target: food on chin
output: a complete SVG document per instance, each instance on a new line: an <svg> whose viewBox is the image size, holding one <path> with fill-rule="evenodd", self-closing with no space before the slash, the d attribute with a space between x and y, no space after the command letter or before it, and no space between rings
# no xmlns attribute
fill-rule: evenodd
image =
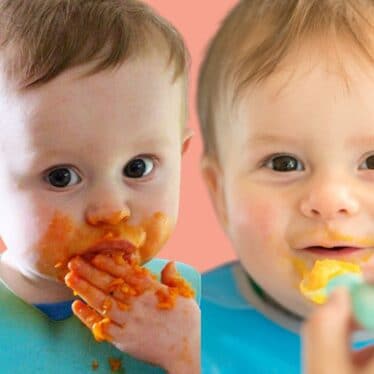
<svg viewBox="0 0 374 374"><path fill-rule="evenodd" d="M302 294L308 299L317 304L322 304L326 302L328 297L328 289L329 282L332 282L336 277L344 275L356 277L361 277L361 269L359 265L350 262L328 259L321 260L317 260L311 270L305 273L301 282L300 283L299 288Z"/></svg>

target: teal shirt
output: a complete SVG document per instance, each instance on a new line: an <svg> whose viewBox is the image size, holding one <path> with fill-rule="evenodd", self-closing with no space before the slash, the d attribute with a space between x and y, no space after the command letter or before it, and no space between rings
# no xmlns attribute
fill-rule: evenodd
<svg viewBox="0 0 374 374"><path fill-rule="evenodd" d="M112 358L121 359L122 369L115 373L138 374L153 374L166 373L163 369L142 362L118 350L107 342L98 343L93 337L92 333L74 316L60 321L55 321L50 319L38 309L18 298L0 282L0 306L1 310L0 327L0 372L6 374L34 374L38 373L64 374L111 373L108 359ZM192 268L184 264L176 263L178 270L184 278L188 280L195 290L198 302L200 297L200 275ZM146 265L153 273L158 274L167 261L163 260L154 260ZM93 371L92 364L96 360L99 366Z"/></svg>
<svg viewBox="0 0 374 374"><path fill-rule="evenodd" d="M202 278L202 297L201 302L202 324L202 362L203 374L271 374L302 374L301 340L299 334L301 319L267 300L263 293L249 278L238 262L233 262L219 267L204 274ZM355 337L355 349L374 343L373 334L364 333Z"/></svg>

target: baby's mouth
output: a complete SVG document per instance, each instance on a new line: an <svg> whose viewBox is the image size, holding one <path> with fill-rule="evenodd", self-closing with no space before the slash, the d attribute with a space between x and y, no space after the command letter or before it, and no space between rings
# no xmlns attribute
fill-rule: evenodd
<svg viewBox="0 0 374 374"><path fill-rule="evenodd" d="M88 248L82 256L84 258L87 260L90 260L98 254L104 254L111 255L116 253L119 255L123 256L129 261L134 261L139 262L139 255L136 247L130 242L126 240L120 239L114 240L104 240Z"/></svg>
<svg viewBox="0 0 374 374"><path fill-rule="evenodd" d="M363 250L367 248L365 248L356 246L346 245L341 245L337 246L331 246L327 247L323 246L311 246L303 248L303 250L309 253L326 257L326 256L331 257L335 257L346 256L352 254L354 254Z"/></svg>

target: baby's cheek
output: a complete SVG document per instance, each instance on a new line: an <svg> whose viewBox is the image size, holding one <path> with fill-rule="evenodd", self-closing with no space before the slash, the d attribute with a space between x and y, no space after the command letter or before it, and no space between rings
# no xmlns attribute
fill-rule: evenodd
<svg viewBox="0 0 374 374"><path fill-rule="evenodd" d="M265 200L266 199L252 199L249 198L245 199L238 199L230 213L230 225L234 231L238 233L240 232L245 233L248 237L257 238L264 238L269 239L278 231L278 227L282 217L281 209L275 204Z"/></svg>

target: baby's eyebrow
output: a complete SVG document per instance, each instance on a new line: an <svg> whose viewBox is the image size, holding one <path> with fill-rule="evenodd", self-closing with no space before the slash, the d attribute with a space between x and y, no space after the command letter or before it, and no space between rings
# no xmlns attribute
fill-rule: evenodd
<svg viewBox="0 0 374 374"><path fill-rule="evenodd" d="M288 135L276 134L268 134L265 133L261 134L255 134L249 137L247 142L247 146L256 146L270 144L299 144L303 142L305 142L305 140L299 137L292 136Z"/></svg>
<svg viewBox="0 0 374 374"><path fill-rule="evenodd" d="M374 147L374 135L366 134L367 135L353 137L347 140L346 146L351 146L355 147L364 146L369 146Z"/></svg>
<svg viewBox="0 0 374 374"><path fill-rule="evenodd" d="M289 144L296 145L307 142L307 139L302 138L288 135L278 134L268 134L264 133L262 134L255 134L249 137L246 146L250 147L259 146L270 144ZM362 136L348 137L345 143L345 147L360 147L365 146L374 148L374 135L368 134Z"/></svg>
<svg viewBox="0 0 374 374"><path fill-rule="evenodd" d="M155 145L160 146L169 146L175 142L170 139L170 137L164 136L156 136L152 137L143 139L137 139L136 142L136 146L144 148L151 147Z"/></svg>

